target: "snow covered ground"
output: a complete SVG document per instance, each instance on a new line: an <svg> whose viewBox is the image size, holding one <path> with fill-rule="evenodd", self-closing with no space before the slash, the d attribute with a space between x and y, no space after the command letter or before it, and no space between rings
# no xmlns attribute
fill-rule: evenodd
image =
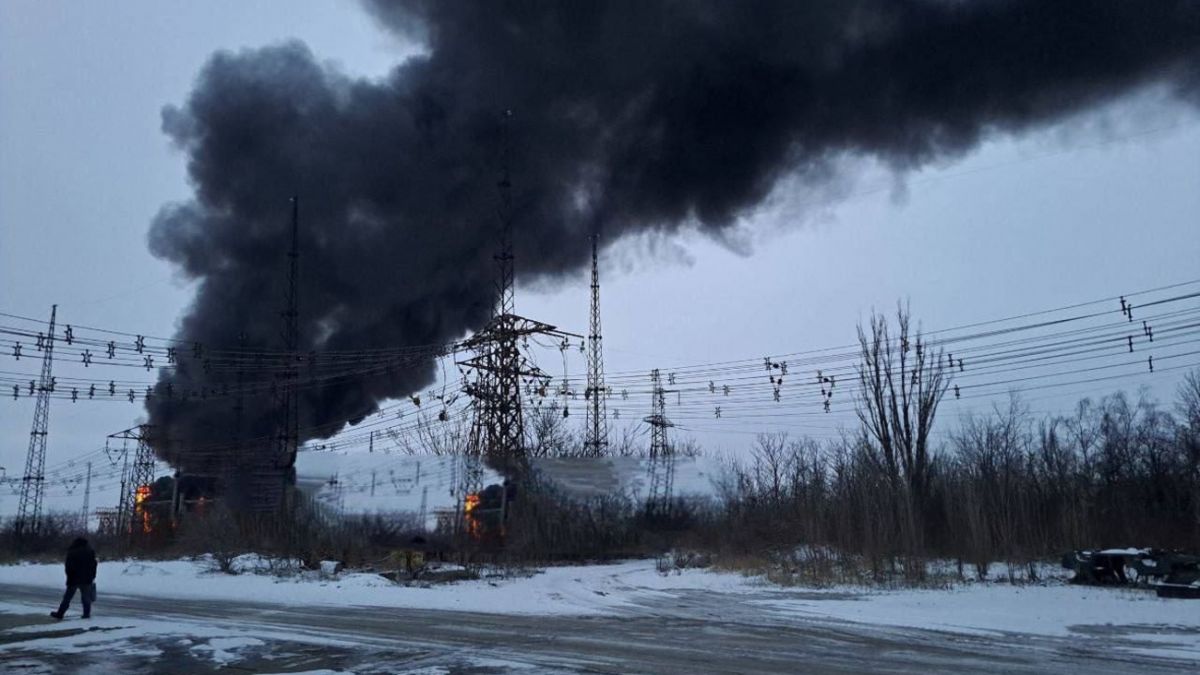
<svg viewBox="0 0 1200 675"><path fill-rule="evenodd" d="M1060 583L1012 586L1002 583L972 583L945 590L861 591L848 596L843 589L821 590L801 599L780 594L750 601L774 613L799 617L828 618L879 625L909 627L968 634L1010 633L1049 636L1095 636L1117 633L1159 643L1181 656L1200 661L1200 602L1157 598L1151 591L1073 586Z"/></svg>
<svg viewBox="0 0 1200 675"><path fill-rule="evenodd" d="M127 672L130 667L152 673L226 671L299 675L354 675L358 673L387 672L430 675L443 674L449 669L427 667L419 662L409 669L386 661L378 663L379 669L357 667L353 670L320 666L339 666L367 647L373 658L395 656L394 650L383 650L359 640L333 638L317 628L280 627L242 621L182 620L151 615L146 618L96 616L82 629L79 622L47 623L27 620L31 616L40 616L44 608L27 602L0 602L0 627L5 616L26 618L18 625L7 626L4 640L0 642L0 671L44 675L66 672L106 673ZM456 655L450 661L457 668L495 668L489 672L526 671L530 664Z"/></svg>
<svg viewBox="0 0 1200 675"><path fill-rule="evenodd" d="M1158 599L1146 591L1069 586L1057 580L1038 584L968 583L941 590L875 590L852 587L821 588L780 587L737 574L692 569L660 574L651 560L605 565L553 567L528 575L420 587L398 585L370 573L344 573L331 578L307 576L282 579L252 572L233 576L211 573L204 562L180 560L155 562L107 561L100 564L97 615L86 631L57 636L40 633L47 626L23 625L10 630L32 632L25 641L0 642L0 656L63 648L81 654L106 648L126 657L159 652L219 665L291 655L288 670L307 662L311 671L331 667L327 660L294 661L305 654L363 648L345 635L261 622L261 616L341 617L352 615L406 617L421 631L438 612L447 612L448 622L477 637L505 631L572 629L587 636L596 622L634 632L622 639L653 638L632 628L645 621L681 622L683 626L714 625L722 635L735 630L776 630L781 644L791 644L798 631L833 631L838 640L853 634L860 640L929 641L932 634L958 647L1039 644L1069 665L1077 652L1093 658L1126 658L1120 670L1137 672L1140 657L1169 673L1179 663L1185 670L1200 667L1200 601ZM7 615L44 615L63 583L61 566L26 564L0 567L0 586L21 590L21 600L0 604L0 626ZM156 616L114 618L106 614L106 601L116 608L138 606L138 597L152 607L216 606L243 620L164 619ZM479 672L514 672L528 666L508 650L496 656L509 665ZM26 601L45 592L46 606L34 607ZM371 650L391 641L371 637ZM454 668L465 667L457 650ZM543 668L537 672L577 672Z"/></svg>
<svg viewBox="0 0 1200 675"><path fill-rule="evenodd" d="M99 593L166 598L245 601L291 605L327 605L402 608L512 614L564 615L607 614L636 605L640 600L673 591L706 590L717 592L757 592L765 589L759 582L736 575L690 570L664 576L656 571L654 561L635 561L609 565L555 567L510 578L487 576L479 580L448 584L401 586L373 573L343 573L331 579L308 574L281 578L260 572L229 575L211 572L208 562L188 560L167 561L105 561L100 564L97 579ZM63 569L57 564L0 565L0 583L60 589L63 584ZM238 561L253 566L251 555Z"/></svg>
<svg viewBox="0 0 1200 675"><path fill-rule="evenodd" d="M50 650L62 654L85 654L101 650L123 657L154 658L162 656L165 650L159 646L147 647L147 638L158 638L170 646L189 652L197 658L220 666L240 661L245 650L265 646L269 640L298 641L327 645L337 643L329 640L308 640L291 632L285 634L278 631L260 630L249 636L241 626L222 626L215 622L168 620L156 618L135 619L106 617L98 613L84 631L44 636L45 624L33 623L9 628L10 637L27 635L31 638L0 647L0 662L15 670L21 664L5 657L5 652ZM43 613L44 607L16 602L0 602L0 614ZM30 668L27 672L37 672L36 668ZM57 627L69 624L53 624Z"/></svg>

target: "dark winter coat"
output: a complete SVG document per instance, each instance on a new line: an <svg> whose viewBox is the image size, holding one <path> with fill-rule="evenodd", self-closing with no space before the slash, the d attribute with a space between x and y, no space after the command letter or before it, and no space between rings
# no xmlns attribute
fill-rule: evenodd
<svg viewBox="0 0 1200 675"><path fill-rule="evenodd" d="M97 568L97 561L94 551L85 539L79 538L72 543L68 550L65 562L65 568L68 586L81 586L93 583L95 579Z"/></svg>

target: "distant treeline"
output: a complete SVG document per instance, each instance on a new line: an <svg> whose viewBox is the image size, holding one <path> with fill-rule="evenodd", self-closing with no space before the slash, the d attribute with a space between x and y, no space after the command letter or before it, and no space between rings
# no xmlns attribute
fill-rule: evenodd
<svg viewBox="0 0 1200 675"><path fill-rule="evenodd" d="M1025 563L1076 548L1122 546L1200 549L1200 370L1187 374L1169 410L1150 399L1118 393L1098 400L1082 399L1070 415L1032 416L1017 394L989 415L964 417L937 448L929 440L938 406L948 384L940 369L940 355L909 335L907 315L902 311L894 325L876 316L867 330L860 330L860 427L839 440L822 442L779 434L759 435L748 460L733 463L721 516L721 534L711 545L743 550L797 544L820 546L856 556L875 573L903 568L924 575L924 565L903 565L905 559L954 558L983 573L991 562Z"/></svg>

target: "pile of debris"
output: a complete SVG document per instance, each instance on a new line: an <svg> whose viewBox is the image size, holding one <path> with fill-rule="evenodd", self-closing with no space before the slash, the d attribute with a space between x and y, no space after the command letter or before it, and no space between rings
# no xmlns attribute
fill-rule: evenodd
<svg viewBox="0 0 1200 675"><path fill-rule="evenodd" d="M1124 548L1126 549L1082 550L1064 554L1061 567L1075 572L1070 583L1094 585L1113 585L1145 587L1154 589L1159 598L1200 598L1200 555L1178 551L1143 548Z"/></svg>

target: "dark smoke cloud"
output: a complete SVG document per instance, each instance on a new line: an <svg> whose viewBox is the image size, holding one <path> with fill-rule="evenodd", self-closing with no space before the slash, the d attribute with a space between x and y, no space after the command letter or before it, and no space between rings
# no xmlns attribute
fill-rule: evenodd
<svg viewBox="0 0 1200 675"><path fill-rule="evenodd" d="M326 67L300 42L212 56L185 105L165 108L163 129L188 156L195 199L163 208L150 229L150 249L202 283L178 330L181 338L230 347L244 331L248 347L278 348L285 277L289 195L301 195L301 332L304 350L377 348L443 342L481 325L489 314L496 225L499 119L511 107L518 270L522 278L554 278L583 265L588 251L583 235L598 224L609 242L629 233L690 227L717 234L756 206L784 176L829 174L846 157L874 158L900 172L968 151L990 136L1036 128L1157 83L1194 102L1200 66L1200 3L1185 1L980 0L969 2L901 0L733 2L374 2L366 5L384 26L405 37L420 36L428 49L379 80L354 79ZM384 398L405 394L430 382L434 366L428 360L396 374L304 392L300 422L306 426L362 416ZM221 441L230 435L229 403L170 405L160 399L149 406L152 419L179 440ZM246 409L247 436L270 433L270 403L252 400ZM185 467L201 460L177 448L165 454ZM186 367L172 375L182 387L198 373Z"/></svg>

